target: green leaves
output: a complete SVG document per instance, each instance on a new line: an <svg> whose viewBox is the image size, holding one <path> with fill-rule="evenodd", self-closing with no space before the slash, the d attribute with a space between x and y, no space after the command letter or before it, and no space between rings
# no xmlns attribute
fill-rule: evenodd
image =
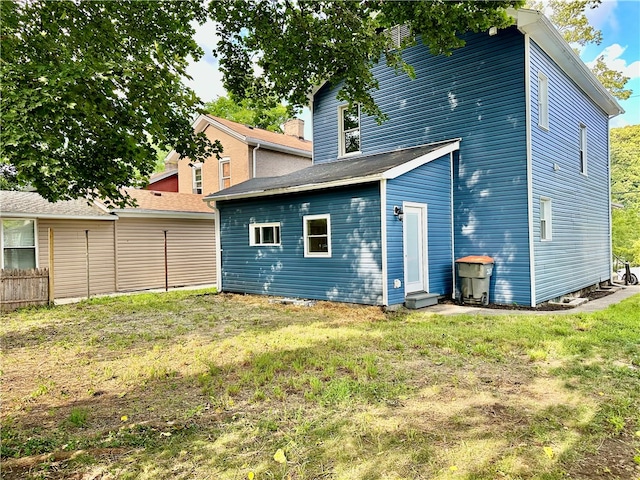
<svg viewBox="0 0 640 480"><path fill-rule="evenodd" d="M142 186L156 164L155 146L166 149L175 148L181 154L200 160L219 150L219 145L213 145L203 136L195 136L189 119L197 112L198 100L181 82L190 56L196 59L204 53L193 40L193 22L205 21L205 11L199 2L56 2L35 1L31 2L4 2L1 10L2 38L1 86L3 127L0 138L0 162L15 166L17 183L34 187L50 201L80 197L111 199L114 204L130 203L121 191L124 186Z"/></svg>
<svg viewBox="0 0 640 480"><path fill-rule="evenodd" d="M434 53L449 54L453 49L464 45L459 35L469 30L478 31L494 26L503 27L510 23L504 8L521 6L523 2L519 0L488 2L463 1L459 2L436 1L390 2L375 0L359 2L307 1L292 2L224 0L209 3L209 13L216 23L220 40L214 54L219 58L226 89L237 98L275 96L286 100L291 107L307 105L309 93L326 81L342 85L338 97L352 104L359 103L363 111L381 121L386 117L373 100L372 93L379 85L369 70L371 66L382 60L391 66L410 75L413 69L402 60L402 49L412 42L407 40L399 49L391 46L386 35L381 35L384 30L395 25L408 23L413 33L422 35L422 39Z"/></svg>

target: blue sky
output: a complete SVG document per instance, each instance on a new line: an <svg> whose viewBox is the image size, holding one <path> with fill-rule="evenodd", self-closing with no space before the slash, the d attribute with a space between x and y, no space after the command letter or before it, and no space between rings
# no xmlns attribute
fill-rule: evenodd
<svg viewBox="0 0 640 480"><path fill-rule="evenodd" d="M619 102L626 112L610 121L610 127L640 124L640 0L602 0L601 6L592 10L588 9L586 13L591 25L602 31L603 40L600 45L589 45L581 51L581 58L588 65L603 55L608 66L622 72L630 79L625 88L634 90L630 99ZM216 59L211 55L216 39L212 23L197 28L196 40L206 53L198 63L192 63L187 71L194 79L187 82L205 102L212 100L225 94ZM301 116L305 121L305 137L311 140L311 116L306 108Z"/></svg>

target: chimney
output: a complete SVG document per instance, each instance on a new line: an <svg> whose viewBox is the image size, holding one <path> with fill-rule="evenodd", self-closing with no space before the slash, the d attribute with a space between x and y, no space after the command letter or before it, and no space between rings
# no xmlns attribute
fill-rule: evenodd
<svg viewBox="0 0 640 480"><path fill-rule="evenodd" d="M304 120L297 118L293 118L284 123L284 134L296 137L300 139L304 139Z"/></svg>

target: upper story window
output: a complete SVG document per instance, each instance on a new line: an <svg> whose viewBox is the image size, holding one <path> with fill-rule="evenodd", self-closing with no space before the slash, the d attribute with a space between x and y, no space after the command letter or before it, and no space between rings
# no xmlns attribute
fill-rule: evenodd
<svg viewBox="0 0 640 480"><path fill-rule="evenodd" d="M219 186L220 190L227 188L231 186L230 162L230 158L226 157L220 160L219 165Z"/></svg>
<svg viewBox="0 0 640 480"><path fill-rule="evenodd" d="M36 237L35 220L23 219L2 220L2 268L7 269L31 269L37 267L36 254Z"/></svg>
<svg viewBox="0 0 640 480"><path fill-rule="evenodd" d="M538 125L542 128L549 129L549 114L548 91L548 77L540 71L538 74Z"/></svg>
<svg viewBox="0 0 640 480"><path fill-rule="evenodd" d="M360 106L356 105L350 106L346 105L339 108L339 156L342 156L359 152L361 147L360 136Z"/></svg>
<svg viewBox="0 0 640 480"><path fill-rule="evenodd" d="M386 32L389 38L391 47L392 48L396 49L401 47L404 40L408 38L412 38L411 32L410 28L408 24L402 24L400 25L396 25L387 29Z"/></svg>
<svg viewBox="0 0 640 480"><path fill-rule="evenodd" d="M549 198L541 197L540 202L540 239L543 241L550 241L552 238L552 218L551 199Z"/></svg>
<svg viewBox="0 0 640 480"><path fill-rule="evenodd" d="M250 246L273 246L281 244L280 227L280 222L275 223L258 223L249 225L249 236Z"/></svg>
<svg viewBox="0 0 640 480"><path fill-rule="evenodd" d="M587 175L587 128L585 124L580 124L580 131L579 129L580 137L580 170L582 174Z"/></svg>
<svg viewBox="0 0 640 480"><path fill-rule="evenodd" d="M331 238L330 217L329 213L324 215L309 215L303 217L304 253L304 257L331 257Z"/></svg>
<svg viewBox="0 0 640 480"><path fill-rule="evenodd" d="M202 164L191 164L193 172L193 187L192 191L196 194L203 194L202 173Z"/></svg>

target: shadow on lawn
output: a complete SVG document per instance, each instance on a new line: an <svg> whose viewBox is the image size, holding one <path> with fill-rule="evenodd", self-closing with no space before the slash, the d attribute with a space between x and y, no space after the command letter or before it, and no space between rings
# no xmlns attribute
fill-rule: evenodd
<svg viewBox="0 0 640 480"><path fill-rule="evenodd" d="M464 355L440 336L415 335L420 326L399 336L400 314L391 322L356 321L348 324L311 311L295 316L287 308L260 306L272 313L224 311L226 300L207 314L227 323L204 328L209 318L173 337L117 350L93 350L87 376L106 368L101 362L118 360L124 369L138 361L146 367L123 381L117 371L89 394L81 377L74 390L65 383L65 372L50 371L54 385L50 391L26 400L3 421L3 459L54 451L98 448L129 449L127 454L43 465L51 478L63 478L93 469L112 470L116 476L150 475L156 478L246 478L251 471L259 478L394 478L447 478L453 474L476 478L493 478L502 474L531 478L543 471L551 478L562 477L562 462L572 462L585 448L584 439L603 417L601 402L577 388L569 388L540 365L514 356L502 361L470 347ZM86 423L80 426L70 422L74 411L87 411ZM274 453L283 448L287 464L276 463ZM29 470L14 470L15 478L25 478ZM567 381L580 374L564 369ZM153 321L168 321L164 316Z"/></svg>

